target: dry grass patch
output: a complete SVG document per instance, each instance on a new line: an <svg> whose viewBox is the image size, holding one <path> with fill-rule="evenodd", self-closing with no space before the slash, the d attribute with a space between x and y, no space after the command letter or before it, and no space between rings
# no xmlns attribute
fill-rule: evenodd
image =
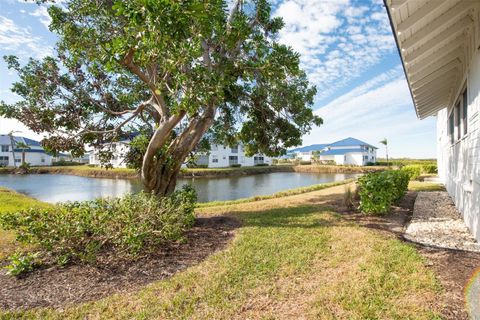
<svg viewBox="0 0 480 320"><path fill-rule="evenodd" d="M446 189L445 188L442 184L438 183L431 182L415 181L410 181L409 186L409 190L414 191L443 191Z"/></svg>

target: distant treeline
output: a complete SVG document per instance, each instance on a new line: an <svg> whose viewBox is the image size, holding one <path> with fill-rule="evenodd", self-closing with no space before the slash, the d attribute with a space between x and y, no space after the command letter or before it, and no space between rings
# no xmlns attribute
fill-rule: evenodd
<svg viewBox="0 0 480 320"><path fill-rule="evenodd" d="M422 159L400 158L396 158L394 159L389 159L388 162L390 165L404 167L402 166L411 165L436 165L438 160L434 159ZM387 165L387 160L384 158L377 158L376 166L377 165Z"/></svg>

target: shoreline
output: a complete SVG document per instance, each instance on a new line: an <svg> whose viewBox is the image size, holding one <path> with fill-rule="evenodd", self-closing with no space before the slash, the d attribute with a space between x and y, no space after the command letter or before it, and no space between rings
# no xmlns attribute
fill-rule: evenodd
<svg viewBox="0 0 480 320"><path fill-rule="evenodd" d="M387 170L386 166L366 166L362 167L356 166L311 165L278 165L274 166L248 167L228 168L182 169L177 178L217 178L235 176L242 176L280 172L320 173L364 173ZM138 179L139 175L135 170L122 168L106 169L97 167L79 166L60 166L56 167L34 167L30 168L30 174L64 174L95 178L132 179ZM0 174L15 174L15 168L0 168Z"/></svg>

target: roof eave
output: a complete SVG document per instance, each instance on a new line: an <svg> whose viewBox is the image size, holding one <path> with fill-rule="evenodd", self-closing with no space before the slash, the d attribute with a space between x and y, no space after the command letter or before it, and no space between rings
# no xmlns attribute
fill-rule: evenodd
<svg viewBox="0 0 480 320"><path fill-rule="evenodd" d="M404 73L408 86L411 98L413 103L417 118L422 119L424 119L419 115L417 107L415 103L414 96L411 87L410 81L409 81L406 68L399 44L398 38L396 32L390 12L390 9L387 3L387 0L383 0L384 4L388 17L389 21L395 41L395 42L397 49L401 62Z"/></svg>

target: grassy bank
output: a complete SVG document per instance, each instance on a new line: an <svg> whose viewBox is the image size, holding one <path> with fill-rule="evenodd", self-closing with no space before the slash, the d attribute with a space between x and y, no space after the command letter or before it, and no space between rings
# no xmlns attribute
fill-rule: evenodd
<svg viewBox="0 0 480 320"><path fill-rule="evenodd" d="M182 169L179 175L180 178L213 178L248 175L260 174L278 172L295 172L318 173L362 173L385 170L387 167L377 166L368 167L348 166L318 165L299 165L295 166L289 165L277 165L275 166L240 167L230 168L212 168ZM67 174L87 177L104 178L115 178L134 179L138 178L138 174L134 169L120 168L106 169L99 167L91 167L83 165L81 166L36 167L32 167L29 171L33 174ZM0 174L14 173L14 168L0 168Z"/></svg>
<svg viewBox="0 0 480 320"><path fill-rule="evenodd" d="M219 201L214 201L203 203L198 203L197 207L201 208L208 207L221 206L238 204L242 203L260 201L270 199L280 198L295 195L311 192L333 187L347 184L352 183L356 179L348 179L342 181L327 183L320 184L304 187L297 188L283 191L275 193L271 195L257 196L235 200Z"/></svg>
<svg viewBox="0 0 480 320"><path fill-rule="evenodd" d="M108 298L59 310L45 309L0 313L0 318L15 318L19 317L59 319L102 318L130 319L134 318L179 319L246 319L296 318L317 319L435 319L438 308L439 285L431 271L425 267L423 260L413 247L403 243L390 236L361 227L352 222L348 222L329 208L331 203L342 200L344 185L330 188L281 198L198 209L200 213L207 216L231 214L241 221L242 225L233 241L227 249L214 255L197 265L175 275L167 280L155 282L136 292L115 295ZM19 208L29 202L22 196L11 192L8 197L18 199L13 201L11 209Z"/></svg>
<svg viewBox="0 0 480 320"><path fill-rule="evenodd" d="M27 209L31 207L47 207L51 205L45 203L15 192L4 188L0 188L0 214L8 212L20 210ZM5 231L0 229L0 259L1 259L10 254L15 250L15 238L13 233Z"/></svg>

